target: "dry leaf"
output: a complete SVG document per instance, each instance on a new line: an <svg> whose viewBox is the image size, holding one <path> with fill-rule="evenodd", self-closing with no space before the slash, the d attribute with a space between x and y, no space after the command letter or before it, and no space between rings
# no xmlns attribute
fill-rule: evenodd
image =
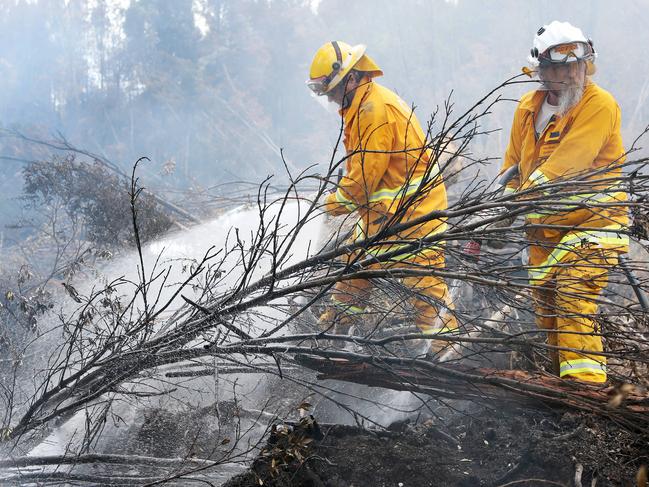
<svg viewBox="0 0 649 487"><path fill-rule="evenodd" d="M622 394L627 395L631 394L635 392L635 387L633 384L625 383L620 386L619 389Z"/></svg>
<svg viewBox="0 0 649 487"><path fill-rule="evenodd" d="M613 409L617 408L621 405L624 398L624 394L617 393L611 397L608 401L608 407Z"/></svg>

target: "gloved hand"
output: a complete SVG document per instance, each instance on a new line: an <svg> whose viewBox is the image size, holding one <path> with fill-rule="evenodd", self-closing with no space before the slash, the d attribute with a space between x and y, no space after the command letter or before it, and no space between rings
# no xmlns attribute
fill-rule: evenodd
<svg viewBox="0 0 649 487"><path fill-rule="evenodd" d="M511 225L515 218L506 216L508 212L507 208L497 207L496 208L492 208L481 210L468 218L467 225L472 225L489 220L494 220L490 223L483 227L485 228L505 228ZM475 228L481 228L480 226Z"/></svg>
<svg viewBox="0 0 649 487"><path fill-rule="evenodd" d="M492 220L491 222L484 225L478 225L472 230L479 234L475 237L478 237L481 230L505 229L513 224L515 217L508 216L508 211L504 208L489 208L478 212L470 217L467 221L467 225L476 225L485 221ZM465 254L470 254L476 251L479 257L480 245L483 243L493 248L502 248L507 242L503 239L486 239L484 242L483 239L476 238L466 244L464 248Z"/></svg>

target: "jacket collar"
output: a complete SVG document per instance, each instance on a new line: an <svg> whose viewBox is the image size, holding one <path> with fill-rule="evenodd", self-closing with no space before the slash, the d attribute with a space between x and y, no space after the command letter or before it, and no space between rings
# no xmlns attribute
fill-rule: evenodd
<svg viewBox="0 0 649 487"><path fill-rule="evenodd" d="M521 101L520 108L523 110L531 112L537 112L542 104L547 92L544 90L537 90L530 96L525 98Z"/></svg>

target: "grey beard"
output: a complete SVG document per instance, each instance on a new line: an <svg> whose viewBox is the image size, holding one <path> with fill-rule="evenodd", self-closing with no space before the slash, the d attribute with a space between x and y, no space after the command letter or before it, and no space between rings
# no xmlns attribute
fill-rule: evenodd
<svg viewBox="0 0 649 487"><path fill-rule="evenodd" d="M580 101L583 95L584 90L584 86L579 84L571 84L560 92L557 113L558 116L562 117L573 107Z"/></svg>

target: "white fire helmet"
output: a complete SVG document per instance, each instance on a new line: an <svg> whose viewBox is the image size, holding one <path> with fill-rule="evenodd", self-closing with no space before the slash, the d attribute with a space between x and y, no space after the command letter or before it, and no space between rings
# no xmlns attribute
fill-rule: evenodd
<svg viewBox="0 0 649 487"><path fill-rule="evenodd" d="M595 70L594 61L597 55L594 49L592 41L583 34L582 30L572 25L568 22L553 21L539 29L533 41L533 45L528 60L532 66L537 68L543 66L580 61L585 61L587 65L587 74L593 74Z"/></svg>

